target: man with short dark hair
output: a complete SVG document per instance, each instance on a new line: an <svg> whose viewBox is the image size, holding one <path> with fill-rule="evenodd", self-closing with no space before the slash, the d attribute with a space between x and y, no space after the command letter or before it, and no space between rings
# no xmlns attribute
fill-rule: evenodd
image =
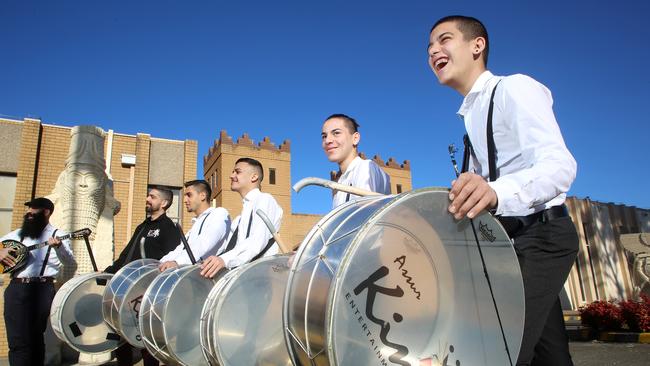
<svg viewBox="0 0 650 366"><path fill-rule="evenodd" d="M144 253L144 258L148 258L160 260L165 255L176 247L181 240L180 233L171 219L166 215L166 211L173 204L173 192L165 187L153 187L149 190L146 200L146 207L147 217L135 230L129 242L112 265L106 268L104 272L115 273L125 265L142 257L140 242L144 239L143 249ZM117 362L119 366L133 365L133 347L126 343L116 350ZM158 360L151 356L146 349L141 349L144 366L153 366L159 364Z"/></svg>
<svg viewBox="0 0 650 366"><path fill-rule="evenodd" d="M24 204L28 207L21 228L2 237L0 241L15 240L27 246L47 242L49 246L29 251L25 267L12 273L10 282L4 293L4 314L9 350L9 363L13 366L44 365L45 350L43 334L46 328L55 291L53 280L58 273L62 264L66 266L76 268L76 264L69 240L61 240L56 237L67 235L50 224L49 220L54 210L54 204L47 198L36 198ZM0 253L0 262L8 266L16 265L14 254L9 248L1 248Z"/></svg>
<svg viewBox="0 0 650 366"><path fill-rule="evenodd" d="M174 223L166 214L167 209L170 207L173 201L173 194L171 190L161 187L154 187L149 190L146 200L146 206L147 218L135 229L134 234L127 245L122 251L119 256L104 272L115 273L125 265L135 260L142 258L140 248L140 242L144 237L144 250L145 258L155 259L159 260L170 251L176 248L181 239L180 234Z"/></svg>
<svg viewBox="0 0 650 366"><path fill-rule="evenodd" d="M204 180L194 180L185 183L184 203L187 211L196 215L192 220L193 224L190 230L186 235L187 241L197 262L215 253L223 244L226 240L230 226L230 220L227 209L221 207L215 208L210 206L211 196L211 189L208 183ZM183 265L191 264L190 258L182 242L175 249L164 256L161 260L160 271L170 268L174 268Z"/></svg>
<svg viewBox="0 0 650 366"><path fill-rule="evenodd" d="M322 127L322 147L329 161L337 163L339 167L337 182L343 184L383 194L390 194L390 178L373 160L365 160L360 157L358 151L358 146L361 136L358 130L359 126L355 119L344 114L333 114L326 119ZM333 196L333 208L351 200L356 196L343 192L335 192Z"/></svg>
<svg viewBox="0 0 650 366"><path fill-rule="evenodd" d="M241 213L233 222L232 230L229 236L228 244L220 249L215 256L208 257L202 265L201 275L211 278L223 267L234 268L262 257L278 253L278 245L273 239L272 234L256 212L259 208L268 216L276 231L280 228L283 211L272 195L260 191L261 183L263 179L263 168L261 163L254 159L245 157L237 160L230 177L231 181L231 190L240 193L243 205Z"/></svg>
<svg viewBox="0 0 650 366"><path fill-rule="evenodd" d="M457 219L473 218L486 209L493 210L514 242L523 278L525 297L525 323L522 342L517 365L572 365L560 302L558 297L576 257L578 246L577 233L564 204L567 192L576 175L577 164L566 147L552 109L552 95L545 86L525 75L495 76L486 69L489 44L487 33L482 23L473 17L453 16L440 19L431 29L428 50L429 64L441 84L451 87L465 97L458 114L463 118L469 139L474 145L467 145L469 169L451 183L449 212Z"/></svg>

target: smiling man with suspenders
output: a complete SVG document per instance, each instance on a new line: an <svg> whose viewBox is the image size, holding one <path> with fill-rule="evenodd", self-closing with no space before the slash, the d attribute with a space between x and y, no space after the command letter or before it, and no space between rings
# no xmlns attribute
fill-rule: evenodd
<svg viewBox="0 0 650 366"><path fill-rule="evenodd" d="M233 222L233 229L229 236L228 244L222 247L217 254L206 259L202 266L202 275L211 278L222 268L233 268L265 256L272 255L279 252L278 246L273 239L272 234L256 212L259 208L267 215L277 232L280 228L283 211L273 196L260 190L264 175L262 164L257 160L250 158L239 158L236 163L231 174L231 189L241 196L243 205L241 213Z"/></svg>
<svg viewBox="0 0 650 366"><path fill-rule="evenodd" d="M188 212L193 213L197 216L192 219L193 224L190 230L186 235L188 243L197 262L215 253L225 243L229 230L231 222L227 210L222 207L210 207L211 193L211 189L208 183L204 180L194 180L185 183L184 203ZM177 247L162 258L159 268L162 272L166 269L191 264L191 260L182 243L179 243Z"/></svg>
<svg viewBox="0 0 650 366"><path fill-rule="evenodd" d="M457 219L474 218L483 210L493 210L513 241L521 270L525 295L525 322L522 342L517 365L572 365L560 302L558 296L573 264L578 250L578 236L564 204L567 192L576 175L577 164L566 147L552 109L552 95L545 86L525 75L495 76L486 69L489 46L487 31L479 19L463 16L449 16L439 20L431 29L428 48L429 65L442 85L449 86L465 97L458 113L462 117L469 137L466 149L468 156L463 173L451 184L449 212Z"/></svg>

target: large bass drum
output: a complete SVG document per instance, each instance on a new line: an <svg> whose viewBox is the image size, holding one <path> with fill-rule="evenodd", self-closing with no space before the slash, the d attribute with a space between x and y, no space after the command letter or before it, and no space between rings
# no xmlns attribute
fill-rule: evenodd
<svg viewBox="0 0 650 366"><path fill-rule="evenodd" d="M138 315L140 310L140 306L144 293L155 277L160 273L158 269L160 262L154 259L139 259L129 263L116 272L109 283L103 295L103 305L102 310L105 321L110 325L130 344L139 348L144 348L139 326L138 321Z"/></svg>
<svg viewBox="0 0 650 366"><path fill-rule="evenodd" d="M448 212L448 189L427 188L392 196L367 197L338 207L323 218L307 235L296 256L289 275L283 315L286 341L295 365L418 365L424 359L434 364L461 365L504 365L509 363L500 326L484 272L474 233L468 219L456 221ZM524 319L524 294L519 266L511 243L501 225L486 212L473 220L491 283L510 355L514 362L519 351Z"/></svg>
<svg viewBox="0 0 650 366"><path fill-rule="evenodd" d="M288 265L289 255L278 255L260 259L230 272L220 279L210 293L203 308L201 319L201 343L206 358L211 366L269 365L280 366L291 366L292 364L285 344L281 314L289 269Z"/></svg>
<svg viewBox="0 0 650 366"><path fill-rule="evenodd" d="M144 294L140 309L140 328L145 347L152 355L165 364L194 366L207 365L201 349L199 331L200 325L201 311L208 295L213 286L216 279L212 280L200 276L200 264L172 269L168 269L156 277Z"/></svg>
<svg viewBox="0 0 650 366"><path fill-rule="evenodd" d="M113 274L94 272L75 277L63 284L54 297L51 308L50 319L53 330L57 337L79 352L91 354L100 354L114 350L125 342L105 321L102 315L102 295Z"/></svg>

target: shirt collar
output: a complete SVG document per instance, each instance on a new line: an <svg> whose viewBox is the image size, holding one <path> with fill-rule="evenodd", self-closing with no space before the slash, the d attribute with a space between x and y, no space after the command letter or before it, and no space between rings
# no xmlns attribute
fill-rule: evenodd
<svg viewBox="0 0 650 366"><path fill-rule="evenodd" d="M354 170L357 165L361 163L362 160L360 156L357 155L350 164L349 164L347 169L346 172L341 175L341 178L350 174L350 172Z"/></svg>
<svg viewBox="0 0 650 366"><path fill-rule="evenodd" d="M244 203L248 202L253 201L261 194L260 190L258 188L254 188L246 194L242 201Z"/></svg>
<svg viewBox="0 0 650 366"><path fill-rule="evenodd" d="M199 216L192 218L192 221L193 223L198 220L207 215L215 208L212 207L208 207L205 211L200 214Z"/></svg>
<svg viewBox="0 0 650 366"><path fill-rule="evenodd" d="M476 99L484 89L489 80L493 78L494 76L490 71L486 70L479 76L473 85L469 93L465 97L462 104L457 113L462 119L467 113Z"/></svg>

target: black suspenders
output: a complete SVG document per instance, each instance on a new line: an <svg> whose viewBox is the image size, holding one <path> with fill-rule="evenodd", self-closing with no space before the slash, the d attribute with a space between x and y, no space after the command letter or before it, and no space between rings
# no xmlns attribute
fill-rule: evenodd
<svg viewBox="0 0 650 366"><path fill-rule="evenodd" d="M493 111L495 94L497 87L501 80L499 80L493 89L491 95L487 119L486 131L487 139L488 161L488 173L490 182L497 180L496 157L496 148L493 133ZM464 146L464 152L461 173L469 171L469 157L474 154L472 145L468 135L466 133L463 138Z"/></svg>

